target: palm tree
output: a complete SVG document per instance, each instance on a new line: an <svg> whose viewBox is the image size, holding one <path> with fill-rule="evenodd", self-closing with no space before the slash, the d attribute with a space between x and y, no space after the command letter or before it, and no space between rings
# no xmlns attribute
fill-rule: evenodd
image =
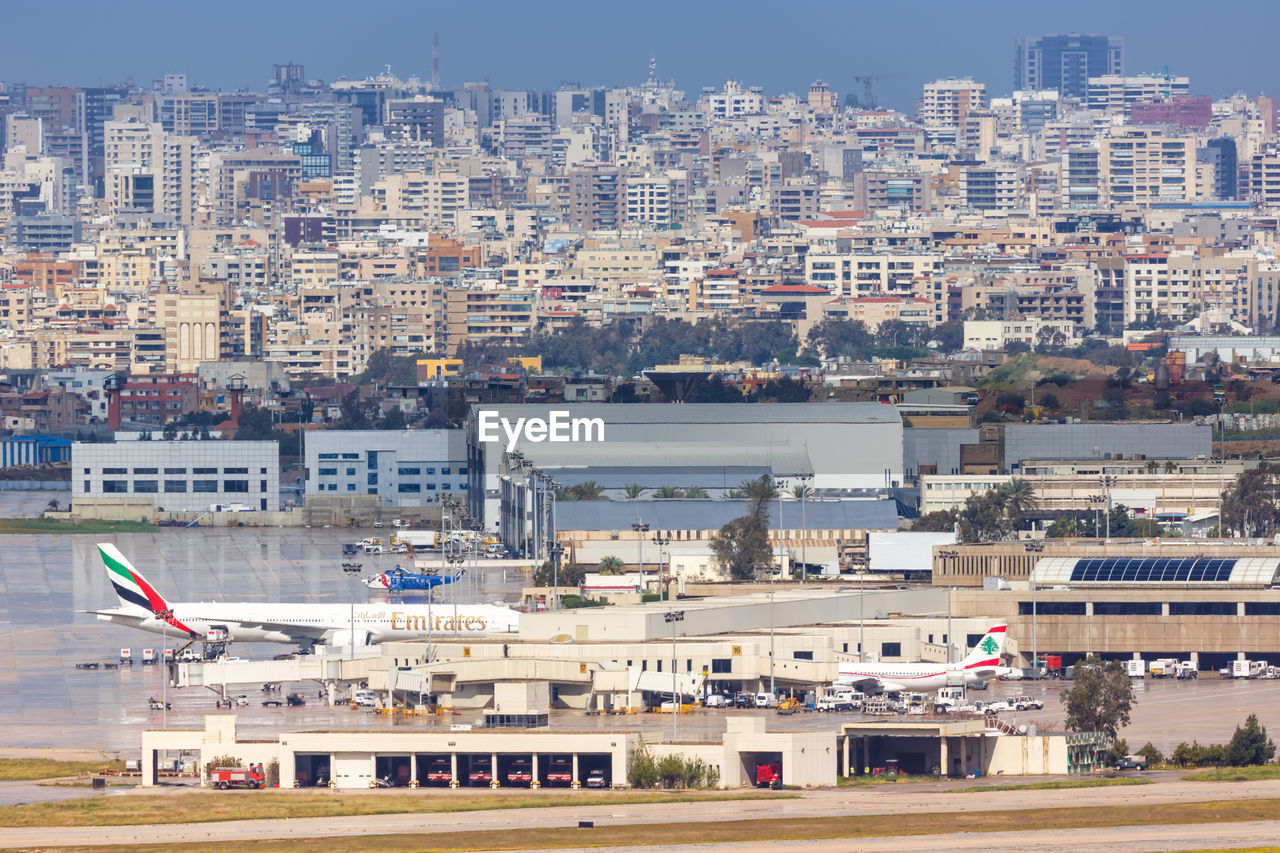
<svg viewBox="0 0 1280 853"><path fill-rule="evenodd" d="M655 493L655 499L677 499L684 496L683 492L675 486L664 485L658 488Z"/></svg>
<svg viewBox="0 0 1280 853"><path fill-rule="evenodd" d="M637 483L631 483L626 486L624 490L625 496L631 500L636 500L642 497L644 493L649 490Z"/></svg>
<svg viewBox="0 0 1280 853"><path fill-rule="evenodd" d="M810 500L814 497L814 492L811 486L803 483L799 483L792 487L790 491L791 497L796 500Z"/></svg>
<svg viewBox="0 0 1280 853"><path fill-rule="evenodd" d="M742 488L736 488L728 491L725 495L726 499L735 500L742 500L747 498L746 490Z"/></svg>
<svg viewBox="0 0 1280 853"><path fill-rule="evenodd" d="M1020 518L1035 507L1036 503L1033 486L1023 478L1012 478L999 490L1008 516Z"/></svg>
<svg viewBox="0 0 1280 853"><path fill-rule="evenodd" d="M577 500L590 501L605 500L604 492L606 487L594 481L585 481L571 487L570 492L575 494Z"/></svg>
<svg viewBox="0 0 1280 853"><path fill-rule="evenodd" d="M1145 465L1145 469L1146 473L1154 473L1158 470L1159 464L1156 460L1152 459L1148 459Z"/></svg>
<svg viewBox="0 0 1280 853"><path fill-rule="evenodd" d="M777 497L778 491L771 477L766 474L755 480L743 481L740 488L744 491L746 497L754 501L768 501Z"/></svg>
<svg viewBox="0 0 1280 853"><path fill-rule="evenodd" d="M1169 474L1176 473L1178 469L1177 463L1171 459L1165 461L1163 468L1164 472Z"/></svg>
<svg viewBox="0 0 1280 853"><path fill-rule="evenodd" d="M708 499L710 494L702 487L694 485L685 488L683 492L683 497L687 499Z"/></svg>
<svg viewBox="0 0 1280 853"><path fill-rule="evenodd" d="M599 561L598 568L599 573L603 575L618 575L623 574L625 565L622 559L614 555L609 555L604 557Z"/></svg>

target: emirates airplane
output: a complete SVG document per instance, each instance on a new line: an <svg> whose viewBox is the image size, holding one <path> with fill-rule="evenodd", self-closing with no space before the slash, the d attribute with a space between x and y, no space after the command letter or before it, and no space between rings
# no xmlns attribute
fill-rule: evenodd
<svg viewBox="0 0 1280 853"><path fill-rule="evenodd" d="M100 620L158 634L167 633L181 638L298 644L304 651L319 643L341 646L378 644L385 641L454 636L473 638L514 634L518 631L519 612L504 607L488 605L413 605L357 604L354 608L354 638L352 606L345 604L168 602L112 543L101 543L97 546L120 606L111 609L86 611Z"/></svg>
<svg viewBox="0 0 1280 853"><path fill-rule="evenodd" d="M1006 632L1006 624L991 627L970 653L958 664L912 663L887 664L867 663L840 663L838 671L837 683L850 685L861 689L882 692L898 692L907 691L930 692L942 687L966 685L996 677L1001 670L1000 657Z"/></svg>

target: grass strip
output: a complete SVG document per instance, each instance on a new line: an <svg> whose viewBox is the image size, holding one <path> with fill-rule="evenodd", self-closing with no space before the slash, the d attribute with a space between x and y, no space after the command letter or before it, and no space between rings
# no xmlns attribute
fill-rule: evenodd
<svg viewBox="0 0 1280 853"><path fill-rule="evenodd" d="M25 781L50 779L68 777L108 770L120 771L124 769L124 763L120 761L75 761L29 758L0 759L0 781Z"/></svg>
<svg viewBox="0 0 1280 853"><path fill-rule="evenodd" d="M593 828L539 828L536 832L514 833L508 829L426 834L372 835L233 842L237 852L290 851L304 849L309 853L384 853L388 850L412 850L421 853L442 853L485 850L537 850L623 846L744 843L757 850L763 841L818 840L824 839L940 835L961 833L1047 831L1157 825L1180 825L1273 820L1280 798L1157 804L1136 809L1129 805L1031 809L990 812L947 812L912 815L909 822L894 814L828 817L742 820L728 816L725 821L710 822L597 826ZM61 847L57 850L93 853L158 850L180 853L226 853L228 842L210 842Z"/></svg>
<svg viewBox="0 0 1280 853"><path fill-rule="evenodd" d="M1214 768L1196 771L1184 775L1183 778L1188 781L1225 782L1255 781L1280 778L1280 763L1241 767Z"/></svg>
<svg viewBox="0 0 1280 853"><path fill-rule="evenodd" d="M0 808L0 827L154 825L264 819L304 818L413 813L440 813L563 806L612 805L725 801L758 798L792 798L796 795L760 792L726 793L707 793L651 791L621 792L585 791L557 793L537 792L482 794L457 794L443 790L416 794L335 794L327 792L225 791L101 798L93 797L65 801L32 803Z"/></svg>
<svg viewBox="0 0 1280 853"><path fill-rule="evenodd" d="M153 524L131 521L102 521L88 520L77 522L40 518L0 518L0 534L39 534L48 533L61 535L82 533L89 534L144 532L156 532L157 528Z"/></svg>
<svg viewBox="0 0 1280 853"><path fill-rule="evenodd" d="M944 790L943 793L977 793L995 791L1026 790L1052 790L1152 784L1151 780L1137 777L1116 777L1106 778L1047 781L1021 784L981 785L963 788Z"/></svg>

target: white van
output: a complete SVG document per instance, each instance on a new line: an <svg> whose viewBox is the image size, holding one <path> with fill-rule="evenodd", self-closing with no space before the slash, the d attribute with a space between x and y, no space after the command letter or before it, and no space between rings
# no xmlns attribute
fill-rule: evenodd
<svg viewBox="0 0 1280 853"><path fill-rule="evenodd" d="M353 696L353 700L357 706L364 707L376 707L376 696L373 690L357 690Z"/></svg>
<svg viewBox="0 0 1280 853"><path fill-rule="evenodd" d="M756 708L773 708L777 706L778 702L776 694L770 693L758 693L756 696Z"/></svg>

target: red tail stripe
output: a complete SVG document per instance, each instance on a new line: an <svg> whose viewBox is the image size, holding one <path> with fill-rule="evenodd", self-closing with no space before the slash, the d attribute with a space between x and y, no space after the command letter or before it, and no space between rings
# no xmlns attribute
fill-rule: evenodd
<svg viewBox="0 0 1280 853"><path fill-rule="evenodd" d="M996 658L984 660L965 665L965 669L970 669L991 666L998 666L1000 661Z"/></svg>

